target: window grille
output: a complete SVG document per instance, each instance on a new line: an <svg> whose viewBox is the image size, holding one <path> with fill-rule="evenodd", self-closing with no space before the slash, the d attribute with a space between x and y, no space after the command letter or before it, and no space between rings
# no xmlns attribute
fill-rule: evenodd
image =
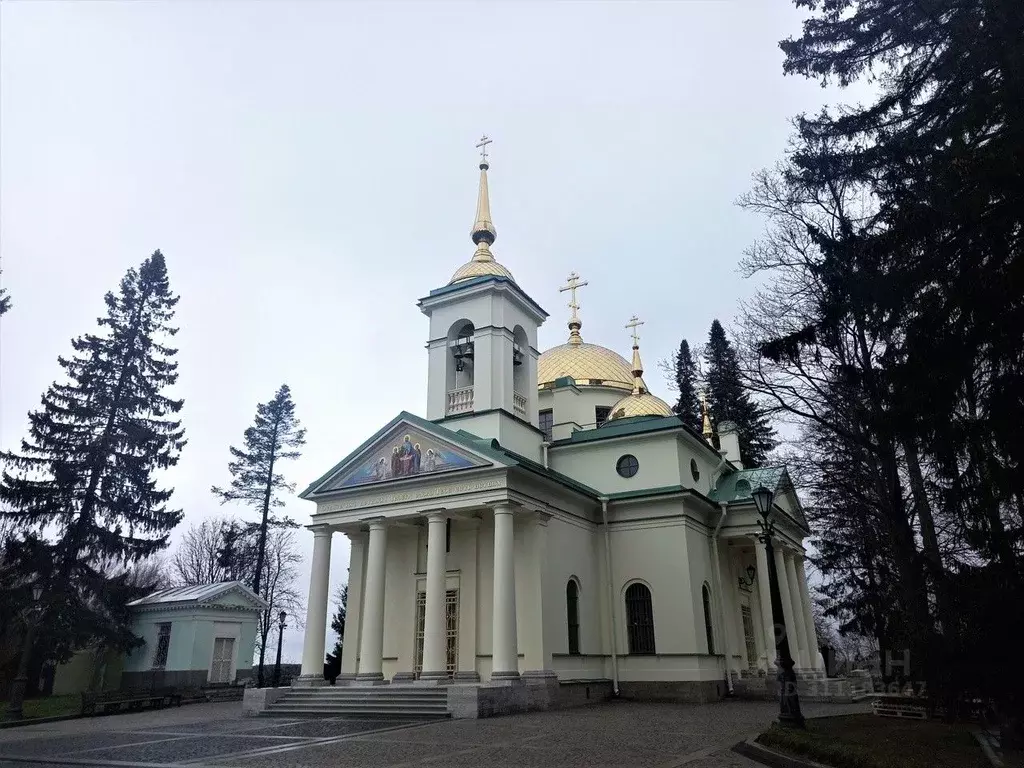
<svg viewBox="0 0 1024 768"><path fill-rule="evenodd" d="M162 623L157 625L158 629L158 636L154 654L153 665L153 669L164 669L167 663L172 623Z"/></svg>
<svg viewBox="0 0 1024 768"><path fill-rule="evenodd" d="M707 648L708 654L714 654L715 650L711 604L711 596L710 589L706 583L702 587L702 597Z"/></svg>
<svg viewBox="0 0 1024 768"><path fill-rule="evenodd" d="M650 591L647 586L641 583L634 583L627 588L625 595L629 653L634 655L651 654L656 653L652 601Z"/></svg>
<svg viewBox="0 0 1024 768"><path fill-rule="evenodd" d="M580 655L579 632L579 587L575 580L571 579L567 582L566 593L568 639L568 653L571 655Z"/></svg>

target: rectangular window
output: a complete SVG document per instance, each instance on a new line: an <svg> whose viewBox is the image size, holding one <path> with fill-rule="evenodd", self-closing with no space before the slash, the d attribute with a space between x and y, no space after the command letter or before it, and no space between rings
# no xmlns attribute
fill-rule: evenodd
<svg viewBox="0 0 1024 768"><path fill-rule="evenodd" d="M596 426L600 427L608 418L611 411L611 407L603 406L597 406L595 409L595 416Z"/></svg>
<svg viewBox="0 0 1024 768"><path fill-rule="evenodd" d="M158 629L158 634L152 667L161 670L165 668L167 663L172 623L161 623L157 625Z"/></svg>
<svg viewBox="0 0 1024 768"><path fill-rule="evenodd" d="M758 663L758 658L754 633L754 627L750 605L743 605L741 608L741 613L748 670L756 670Z"/></svg>
<svg viewBox="0 0 1024 768"><path fill-rule="evenodd" d="M451 518L446 518L445 523L446 552L446 553L450 553L451 549Z"/></svg>
<svg viewBox="0 0 1024 768"><path fill-rule="evenodd" d="M544 437L544 441L548 442L552 442L553 418L553 411L550 409L546 409L539 412L539 425Z"/></svg>

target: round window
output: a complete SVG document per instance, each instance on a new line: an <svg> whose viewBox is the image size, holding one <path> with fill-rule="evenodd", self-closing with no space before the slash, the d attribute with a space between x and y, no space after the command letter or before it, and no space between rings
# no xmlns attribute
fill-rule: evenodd
<svg viewBox="0 0 1024 768"><path fill-rule="evenodd" d="M698 481L700 477L700 473L699 468L695 459L691 459L690 464L690 469L692 477L694 481Z"/></svg>
<svg viewBox="0 0 1024 768"><path fill-rule="evenodd" d="M626 454L619 458L616 465L617 472L623 477L628 478L633 477L638 471L639 466L638 461L634 455Z"/></svg>

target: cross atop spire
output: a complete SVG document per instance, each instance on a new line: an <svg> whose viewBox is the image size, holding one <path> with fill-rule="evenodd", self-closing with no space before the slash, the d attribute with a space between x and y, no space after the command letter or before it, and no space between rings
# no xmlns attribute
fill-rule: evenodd
<svg viewBox="0 0 1024 768"><path fill-rule="evenodd" d="M476 148L481 149L481 158L480 167L483 171L489 168L487 153L487 145L493 142L487 135L482 135L480 142L476 144Z"/></svg>
<svg viewBox="0 0 1024 768"><path fill-rule="evenodd" d="M496 238L496 230L491 219L487 173L489 166L487 161L486 146L493 141L484 135L476 146L481 149L480 176L477 211L475 222L471 231L471 238L478 247L473 259L475 261L490 261L494 260L489 248Z"/></svg>
<svg viewBox="0 0 1024 768"><path fill-rule="evenodd" d="M569 322L570 335L569 344L582 344L582 338L579 332L583 323L579 320L578 313L579 306L576 293L578 288L588 285L588 281L581 281L579 275L573 270L567 278L567 285L560 287L559 292L570 291L570 301L568 305L572 312Z"/></svg>
<svg viewBox="0 0 1024 768"><path fill-rule="evenodd" d="M633 342L634 349L638 348L638 342L640 337L637 331L638 327L644 324L636 315L632 315L630 322L626 324L625 328L630 329Z"/></svg>

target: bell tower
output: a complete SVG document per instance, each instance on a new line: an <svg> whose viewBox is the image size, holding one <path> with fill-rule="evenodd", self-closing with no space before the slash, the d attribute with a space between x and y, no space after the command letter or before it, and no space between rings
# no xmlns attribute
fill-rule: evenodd
<svg viewBox="0 0 1024 768"><path fill-rule="evenodd" d="M489 168L487 149L490 140L485 135L477 146L481 150L479 190L476 217L470 233L476 249L471 260L458 269L446 286L433 290L418 303L421 310L429 318L427 418L454 429L462 429L487 439L496 438L503 446L534 459L539 456L541 435L538 425L537 366L537 330L548 314L517 285L508 269L496 261L490 249L498 235L491 218L487 172Z"/></svg>

